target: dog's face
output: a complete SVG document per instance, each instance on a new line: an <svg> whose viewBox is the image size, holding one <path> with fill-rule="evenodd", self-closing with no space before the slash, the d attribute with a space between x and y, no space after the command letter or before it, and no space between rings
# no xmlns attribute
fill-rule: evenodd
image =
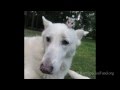
<svg viewBox="0 0 120 90"><path fill-rule="evenodd" d="M50 74L54 74L58 72L58 71L62 69L61 68L64 62L72 62L67 58L72 58L75 53L76 48L79 44L80 46L80 41L82 36L84 35L84 31L82 30L78 30L76 31L72 29L69 29L65 24L57 23L53 23L47 20L43 17L43 22L45 29L42 34L44 44L45 52L44 56L43 57L41 62L40 69L43 73Z"/></svg>

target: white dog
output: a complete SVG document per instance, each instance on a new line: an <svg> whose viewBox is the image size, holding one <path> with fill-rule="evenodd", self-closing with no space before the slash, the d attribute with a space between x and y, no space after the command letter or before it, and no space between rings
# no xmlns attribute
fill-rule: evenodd
<svg viewBox="0 0 120 90"><path fill-rule="evenodd" d="M88 79L88 77L83 76L71 70L69 70L71 66L73 57L75 54L76 48L80 45L82 37L87 34L89 33L83 30L76 30L76 31L71 28L68 28L66 24L60 23L53 23L44 18L44 16L42 17L43 21L44 29L45 29L42 33L42 37L38 36L34 37L25 37L24 42L24 78L27 79L64 79L65 75L68 73L72 78L77 79Z"/></svg>

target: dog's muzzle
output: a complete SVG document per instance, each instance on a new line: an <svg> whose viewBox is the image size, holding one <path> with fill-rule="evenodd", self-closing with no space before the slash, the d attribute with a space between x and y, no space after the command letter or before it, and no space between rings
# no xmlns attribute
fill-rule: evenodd
<svg viewBox="0 0 120 90"><path fill-rule="evenodd" d="M53 68L53 66L47 66L43 64L41 64L40 67L40 69L43 73L48 74L52 74Z"/></svg>

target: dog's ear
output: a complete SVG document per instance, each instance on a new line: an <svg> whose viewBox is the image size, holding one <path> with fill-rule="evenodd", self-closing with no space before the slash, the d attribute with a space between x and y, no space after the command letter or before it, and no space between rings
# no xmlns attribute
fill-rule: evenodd
<svg viewBox="0 0 120 90"><path fill-rule="evenodd" d="M69 19L68 15L66 18L67 19Z"/></svg>
<svg viewBox="0 0 120 90"><path fill-rule="evenodd" d="M43 16L42 15L43 24L45 29L50 25L52 24L52 22L48 20Z"/></svg>
<svg viewBox="0 0 120 90"><path fill-rule="evenodd" d="M78 41L78 45L80 45L80 42L84 35L85 36L90 32L86 31L82 30L83 29L79 29L75 31L77 32L76 33L79 40Z"/></svg>

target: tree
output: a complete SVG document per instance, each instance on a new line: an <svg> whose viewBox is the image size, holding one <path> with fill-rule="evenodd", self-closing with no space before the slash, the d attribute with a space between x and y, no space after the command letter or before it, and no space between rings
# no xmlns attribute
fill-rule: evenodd
<svg viewBox="0 0 120 90"><path fill-rule="evenodd" d="M35 16L35 11L31 11L32 13L32 17L31 28L33 29L34 28L34 24Z"/></svg>
<svg viewBox="0 0 120 90"><path fill-rule="evenodd" d="M31 27L33 28L31 29L36 28L39 30L40 28L43 29L42 16L45 16L46 18L54 23L58 23L57 22L61 23L65 23L67 19L66 20L67 15L68 17L72 17L76 19L76 22L75 29L79 29L82 28L87 31L91 31L90 32L88 35L88 36L93 38L94 40L96 37L96 16L95 18L96 14L95 11L29 11L25 11L24 13L25 17L25 27ZM26 12L27 12L27 16L26 13Z"/></svg>
<svg viewBox="0 0 120 90"><path fill-rule="evenodd" d="M95 11L85 11L81 12L82 19L81 17L82 21L82 26L86 26L83 28L87 31L90 31L90 34L88 36L92 37L92 39L96 39L96 16L95 18L96 14Z"/></svg>

